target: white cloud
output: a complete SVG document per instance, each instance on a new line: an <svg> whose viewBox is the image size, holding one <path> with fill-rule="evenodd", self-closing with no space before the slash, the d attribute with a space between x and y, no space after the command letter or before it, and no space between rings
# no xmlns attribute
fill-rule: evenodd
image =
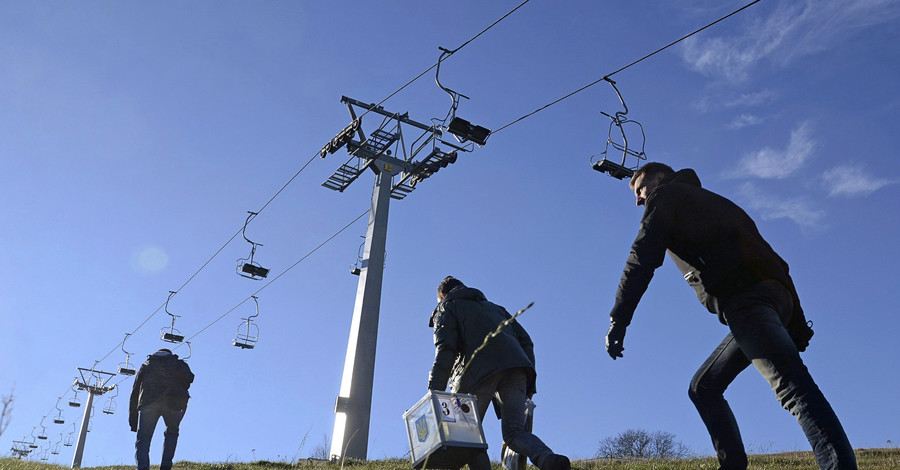
<svg viewBox="0 0 900 470"><path fill-rule="evenodd" d="M822 179L829 191L829 196L866 196L879 189L888 185L897 183L897 180L874 177L864 172L862 168L848 164L831 169L827 171L822 175Z"/></svg>
<svg viewBox="0 0 900 470"><path fill-rule="evenodd" d="M758 116L751 114L743 113L732 120L727 126L729 129L736 130L743 128L761 124L764 120Z"/></svg>
<svg viewBox="0 0 900 470"><path fill-rule="evenodd" d="M808 0L802 1L784 1L767 17L753 22L736 36L705 39L696 36L685 40L681 56L693 69L708 76L739 82L747 79L751 69L765 59L785 66L795 59L827 50L853 33L856 29L889 21L900 16L900 3L895 0Z"/></svg>
<svg viewBox="0 0 900 470"><path fill-rule="evenodd" d="M753 177L767 179L781 179L789 176L804 165L811 156L816 147L816 143L810 136L810 125L806 122L802 122L791 134L790 140L786 149L780 150L767 147L745 156L738 164L738 168L728 175L732 177Z"/></svg>
<svg viewBox="0 0 900 470"><path fill-rule="evenodd" d="M824 210L817 208L812 202L801 198L781 199L761 191L751 183L745 183L739 189L739 195L749 209L759 212L763 220L786 219L791 220L803 228L821 228L821 223L826 214Z"/></svg>

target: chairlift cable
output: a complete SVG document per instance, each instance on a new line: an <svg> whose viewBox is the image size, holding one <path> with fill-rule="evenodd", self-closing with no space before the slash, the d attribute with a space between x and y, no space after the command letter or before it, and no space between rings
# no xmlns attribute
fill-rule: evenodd
<svg viewBox="0 0 900 470"><path fill-rule="evenodd" d="M318 151L281 186L256 212L260 213L294 181L319 155ZM531 0L525 0L478 33L451 51L450 55L460 50L502 21ZM242 232L246 225L238 230L199 268L175 291L178 292L194 279L198 274ZM370 110L376 108L436 67L438 63L435 63L383 99L361 115L359 119L366 115ZM130 334L134 334L154 317L164 307L161 305L139 324ZM116 345L99 360L104 361L124 344L124 340Z"/></svg>
<svg viewBox="0 0 900 470"><path fill-rule="evenodd" d="M336 232L295 262L243 300L194 334L184 341L189 342L216 323L224 318L253 297L258 294L280 278L332 240L358 221L371 211L367 210L350 222ZM180 347L180 344L173 349L176 350Z"/></svg>
<svg viewBox="0 0 900 470"><path fill-rule="evenodd" d="M450 57L456 52L463 48L516 11L531 0L525 0L488 26L453 50L449 50L447 56L444 60ZM417 75L399 88L377 103L360 115L358 119L360 119L371 111L377 108L401 91L438 66L440 63L440 60Z"/></svg>
<svg viewBox="0 0 900 470"><path fill-rule="evenodd" d="M692 36L697 34L714 25L758 3L763 0L755 0L700 28L695 30L644 56L588 84L530 112L492 131L492 135L523 120L584 90L595 85L624 70L631 67L644 60Z"/></svg>

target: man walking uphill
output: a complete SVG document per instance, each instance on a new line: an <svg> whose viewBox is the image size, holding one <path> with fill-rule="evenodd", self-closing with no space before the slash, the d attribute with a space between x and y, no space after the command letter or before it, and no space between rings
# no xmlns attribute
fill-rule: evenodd
<svg viewBox="0 0 900 470"><path fill-rule="evenodd" d="M502 307L489 302L481 291L466 286L459 280L448 276L437 286L438 303L428 324L434 328L435 357L428 384L430 390L445 390L452 373L453 379L452 390L457 393L468 393L476 396L479 416L482 420L489 405L493 399L495 408L500 404L501 427L504 441L510 449L522 455L526 455L542 470L570 470L570 463L567 457L553 453L538 437L526 430L526 400L536 392L533 344L528 334L518 322L514 321L504 327L498 335L489 339L486 346L473 358L473 353L497 327L512 316ZM470 470L491 470L490 459L485 451L476 455L468 464Z"/></svg>
<svg viewBox="0 0 900 470"><path fill-rule="evenodd" d="M135 377L133 388L130 399L129 422L132 431L137 432L135 457L138 470L149 470L150 463L149 459L150 443L158 421L162 417L166 426L160 470L171 470L179 432L179 425L185 413L189 397L188 390L194 379L194 375L185 361L181 360L168 349L160 349L144 362Z"/></svg>
<svg viewBox="0 0 900 470"><path fill-rule="evenodd" d="M747 469L747 458L736 421L722 394L738 374L752 364L769 383L781 405L796 417L811 445L820 469L857 469L855 455L840 422L800 358L799 351L804 351L813 332L806 323L787 265L761 236L752 220L742 209L727 199L702 188L694 170L684 169L677 172L662 163L648 163L636 172L630 183L638 204L646 206L639 231L627 261L610 315L611 326L606 337L606 350L612 358L622 357L624 335L639 301L667 251L701 301L730 331L692 378L689 393L712 439L721 469Z"/></svg>

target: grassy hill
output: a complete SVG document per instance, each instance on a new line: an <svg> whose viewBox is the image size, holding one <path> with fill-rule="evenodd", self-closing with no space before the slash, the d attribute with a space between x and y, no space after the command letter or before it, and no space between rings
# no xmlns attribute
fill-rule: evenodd
<svg viewBox="0 0 900 470"><path fill-rule="evenodd" d="M710 470L718 468L714 458L698 458L681 460L583 460L573 462L573 469L582 470ZM340 470L341 464L307 460L302 460L295 463L262 461L247 463L209 463L177 462L174 470L287 470L299 467L313 467L323 470ZM792 453L750 455L750 468L758 470L815 470L817 467L811 452L790 452ZM900 449L862 449L856 451L859 468L867 470L893 470L900 469ZM353 470L410 470L411 466L409 460L389 459L363 462L345 462L344 466ZM0 470L62 470L68 467L25 460L2 458L0 462ZM93 467L90 470L133 470L133 466L121 466ZM499 465L495 464L494 469L503 469ZM530 466L532 470L537 468Z"/></svg>

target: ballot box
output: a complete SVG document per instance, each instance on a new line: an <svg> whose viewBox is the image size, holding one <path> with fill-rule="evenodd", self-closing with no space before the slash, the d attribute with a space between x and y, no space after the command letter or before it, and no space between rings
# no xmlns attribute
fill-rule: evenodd
<svg viewBox="0 0 900 470"><path fill-rule="evenodd" d="M467 394L460 394L431 390L411 408L403 414L409 438L413 467L417 469L450 469L457 470L468 462L469 458L488 448L477 412L477 405L475 396Z"/></svg>

